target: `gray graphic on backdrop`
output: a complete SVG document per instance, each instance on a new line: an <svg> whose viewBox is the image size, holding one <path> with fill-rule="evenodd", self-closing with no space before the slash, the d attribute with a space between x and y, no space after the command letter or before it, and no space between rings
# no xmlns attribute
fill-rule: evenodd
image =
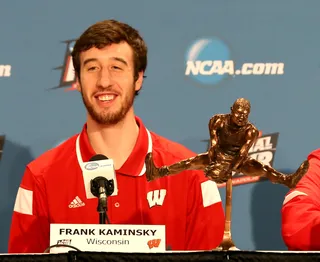
<svg viewBox="0 0 320 262"><path fill-rule="evenodd" d="M5 135L0 135L0 161L1 159L3 154L3 150L5 139Z"/></svg>
<svg viewBox="0 0 320 262"><path fill-rule="evenodd" d="M0 77L6 78L4 77L10 77L11 75L11 69L12 69L11 65L8 65L0 64Z"/></svg>
<svg viewBox="0 0 320 262"><path fill-rule="evenodd" d="M75 43L75 40L67 40L62 43L66 44L66 48L64 56L63 64L62 65L55 68L53 69L56 70L60 70L61 72L60 81L59 85L50 89L57 89L64 88L66 92L67 91L70 91L75 90L75 76L72 58L71 55L72 50Z"/></svg>

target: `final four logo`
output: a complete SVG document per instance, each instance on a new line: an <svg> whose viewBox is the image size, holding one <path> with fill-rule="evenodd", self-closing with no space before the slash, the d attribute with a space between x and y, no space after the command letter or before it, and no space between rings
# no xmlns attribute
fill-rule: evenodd
<svg viewBox="0 0 320 262"><path fill-rule="evenodd" d="M63 42L66 46L66 47L63 64L60 66L53 69L57 70L61 70L60 82L58 86L57 86L52 89L65 88L65 91L69 91L74 90L76 89L75 82L76 82L74 69L71 54L76 40L68 40Z"/></svg>

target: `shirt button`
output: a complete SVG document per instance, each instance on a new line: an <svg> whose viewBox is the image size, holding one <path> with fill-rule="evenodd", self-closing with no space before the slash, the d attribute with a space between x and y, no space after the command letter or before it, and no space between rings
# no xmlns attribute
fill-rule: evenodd
<svg viewBox="0 0 320 262"><path fill-rule="evenodd" d="M115 204L115 208L116 206L117 208L120 206L119 202L116 202Z"/></svg>

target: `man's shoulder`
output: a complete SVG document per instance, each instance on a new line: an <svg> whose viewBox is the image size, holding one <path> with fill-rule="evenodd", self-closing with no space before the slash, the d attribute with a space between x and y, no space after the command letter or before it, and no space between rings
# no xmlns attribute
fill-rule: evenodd
<svg viewBox="0 0 320 262"><path fill-rule="evenodd" d="M308 156L308 160L315 159L319 161L320 161L320 148L318 149L316 149L310 152Z"/></svg>
<svg viewBox="0 0 320 262"><path fill-rule="evenodd" d="M66 140L60 144L48 150L29 163L27 166L31 172L35 175L39 175L44 172L50 168L55 164L63 163L65 161L72 155L75 155L76 146L76 142L77 136L80 134L76 134Z"/></svg>
<svg viewBox="0 0 320 262"><path fill-rule="evenodd" d="M192 157L196 155L196 153L180 143L174 141L159 135L153 132L151 132L153 145L152 146L154 151L160 154L164 154L167 159L167 162L177 161Z"/></svg>
<svg viewBox="0 0 320 262"><path fill-rule="evenodd" d="M154 161L157 166L174 164L180 161L197 156L197 153L188 148L180 143L176 142L152 132L151 132L153 144L153 149ZM188 176L183 176L188 178L191 174L192 180L196 177L198 181L202 182L209 180L205 176L203 171L199 170L187 170L182 172L188 173ZM169 179L176 176L168 176Z"/></svg>

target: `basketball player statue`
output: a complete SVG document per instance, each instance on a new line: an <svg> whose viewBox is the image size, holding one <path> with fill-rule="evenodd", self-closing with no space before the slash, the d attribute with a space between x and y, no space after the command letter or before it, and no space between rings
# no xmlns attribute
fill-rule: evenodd
<svg viewBox="0 0 320 262"><path fill-rule="evenodd" d="M296 171L295 173L286 175L277 171L269 165L266 165L248 156L249 150L257 139L259 134L258 130L248 119L251 108L250 102L243 98L239 98L234 103L229 114L218 114L213 116L209 121L210 145L208 152L196 155L195 157L189 158L168 166L156 167L153 162L152 153L148 153L145 160L146 166L146 175L148 182L164 176L177 174L185 170L203 170L206 176L211 180L217 183L222 183L226 182L226 216L224 237L218 249L221 250L231 250L236 248L231 237L231 220L232 198L232 172L241 173L248 176L256 176L265 177L273 183L282 184L290 188L294 188L298 182L308 170L309 164L308 160L305 160Z"/></svg>

